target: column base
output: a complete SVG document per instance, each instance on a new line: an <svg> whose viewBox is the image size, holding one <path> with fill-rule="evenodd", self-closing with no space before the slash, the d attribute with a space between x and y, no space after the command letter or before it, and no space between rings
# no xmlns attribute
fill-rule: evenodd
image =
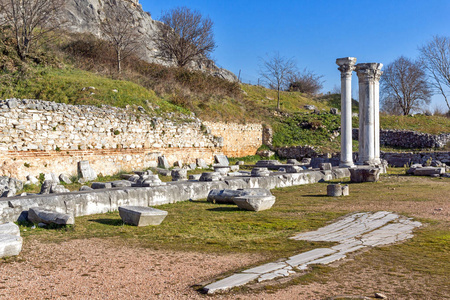
<svg viewBox="0 0 450 300"><path fill-rule="evenodd" d="M348 162L343 162L341 161L339 165L339 167L344 168L350 168L355 166L353 162L352 161Z"/></svg>

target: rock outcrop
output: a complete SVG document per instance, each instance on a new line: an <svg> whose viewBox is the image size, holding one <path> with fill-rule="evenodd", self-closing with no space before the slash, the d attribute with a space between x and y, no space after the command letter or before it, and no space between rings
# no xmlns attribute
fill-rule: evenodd
<svg viewBox="0 0 450 300"><path fill-rule="evenodd" d="M104 1L92 0L68 0L66 2L63 17L67 20L66 27L70 32L87 33L91 33L99 38L103 38L100 29L100 20L108 16L105 13L105 5ZM147 61L167 65L173 65L174 63L161 60L155 57L158 51L153 41L153 37L156 31L159 21L153 20L150 13L144 11L138 0L116 0L122 1L132 14L139 34L141 35L140 40L142 44L140 56ZM214 76L223 78L230 81L237 81L237 77L230 71L217 67L214 62L208 59L193 63L189 66L193 69L209 73Z"/></svg>

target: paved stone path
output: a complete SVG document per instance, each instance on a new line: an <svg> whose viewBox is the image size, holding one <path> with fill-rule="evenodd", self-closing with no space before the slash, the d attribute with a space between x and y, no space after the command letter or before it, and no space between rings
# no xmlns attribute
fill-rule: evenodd
<svg viewBox="0 0 450 300"><path fill-rule="evenodd" d="M221 291L225 291L234 287L241 286L253 281L261 282L287 276L296 273L295 269L300 270L306 270L308 265L317 264L328 264L345 258L347 254L361 249L367 247L372 247L386 245L405 240L413 237L412 233L413 229L421 226L421 223L405 217L392 213L384 211L373 213L358 213L347 216L339 221L314 231L299 234L291 238L295 240L320 241L339 242L339 244L330 248L319 248L290 257L285 261L273 263L269 263L253 268L244 271L208 285L204 287L204 291L210 294Z"/></svg>

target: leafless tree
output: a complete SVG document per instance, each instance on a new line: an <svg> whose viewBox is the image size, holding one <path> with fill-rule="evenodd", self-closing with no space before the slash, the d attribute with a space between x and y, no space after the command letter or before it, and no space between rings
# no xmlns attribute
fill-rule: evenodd
<svg viewBox="0 0 450 300"><path fill-rule="evenodd" d="M11 26L14 34L17 52L21 59L25 60L27 56L42 38L62 25L62 21L60 12L64 4L64 0L0 0L0 13L3 17L4 24Z"/></svg>
<svg viewBox="0 0 450 300"><path fill-rule="evenodd" d="M435 36L429 43L420 48L422 62L424 65L431 79L432 85L435 91L443 96L450 112L450 103L448 98L450 93L450 37L441 37Z"/></svg>
<svg viewBox="0 0 450 300"><path fill-rule="evenodd" d="M200 12L192 10L186 7L179 7L163 13L160 19L161 23L158 24L158 30L155 39L156 48L160 51L157 56L166 60L175 60L179 67L184 67L193 61L209 57L209 54L215 49L216 45L214 40L213 27L213 23L210 18L202 16Z"/></svg>
<svg viewBox="0 0 450 300"><path fill-rule="evenodd" d="M277 110L280 110L280 91L287 89L289 82L289 78L295 74L296 70L296 64L292 58L287 58L282 56L277 52L271 56L269 56L264 60L263 58L261 63L259 72L263 79L266 84L271 88L277 90Z"/></svg>
<svg viewBox="0 0 450 300"><path fill-rule="evenodd" d="M289 77L289 91L297 91L303 93L312 94L316 94L322 89L323 85L323 80L322 82L323 75L318 75L311 71L305 68L302 72L298 72Z"/></svg>
<svg viewBox="0 0 450 300"><path fill-rule="evenodd" d="M432 94L431 89L427 81L427 76L422 64L417 61L413 61L405 57L401 56L393 62L386 66L381 80L383 99L383 109L392 113L407 115L414 111L418 111L424 108L424 106L430 103Z"/></svg>
<svg viewBox="0 0 450 300"><path fill-rule="evenodd" d="M117 71L120 74L122 70L122 62L128 57L136 53L140 45L139 42L139 36L136 29L135 20L131 11L125 5L122 1L107 0L105 3L105 8L104 10L105 14L104 18L100 20L100 31L103 33L114 50L116 54Z"/></svg>

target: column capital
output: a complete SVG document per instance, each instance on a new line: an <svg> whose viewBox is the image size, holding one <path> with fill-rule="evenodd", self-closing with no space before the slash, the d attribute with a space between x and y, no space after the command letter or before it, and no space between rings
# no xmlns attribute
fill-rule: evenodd
<svg viewBox="0 0 450 300"><path fill-rule="evenodd" d="M357 75L360 80L369 81L373 81L377 82L381 79L380 78L383 73L381 69L384 65L380 63L360 63L355 66L356 68Z"/></svg>
<svg viewBox="0 0 450 300"><path fill-rule="evenodd" d="M341 76L342 78L347 77L351 77L353 71L355 70L356 58L352 57L346 57L344 58L340 58L336 59L336 64L339 66L338 69L341 73Z"/></svg>

